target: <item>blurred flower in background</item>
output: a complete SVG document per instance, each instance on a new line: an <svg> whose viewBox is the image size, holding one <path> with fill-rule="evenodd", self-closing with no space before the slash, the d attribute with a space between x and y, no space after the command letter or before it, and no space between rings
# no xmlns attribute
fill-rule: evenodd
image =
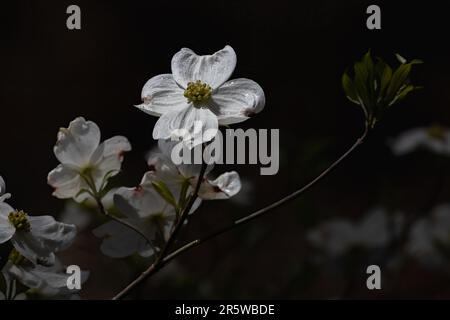
<svg viewBox="0 0 450 320"><path fill-rule="evenodd" d="M390 146L394 154L399 156L410 153L419 149L424 149L439 154L446 155L450 155L450 130L438 124L427 127L416 128L406 131L390 142Z"/></svg>
<svg viewBox="0 0 450 320"><path fill-rule="evenodd" d="M406 249L409 255L410 255L424 265L430 267L436 267L441 266L447 263L450 256L450 204L444 204L437 206L427 215L425 217L418 220L412 225L408 242L406 246Z"/></svg>
<svg viewBox="0 0 450 320"><path fill-rule="evenodd" d="M349 252L354 248L362 248L368 250L377 248L386 247L390 242L399 232L401 228L403 219L401 214L390 216L383 208L375 208L367 213L360 221L354 222L344 219L336 219L325 222L318 227L310 231L307 236L308 241L315 247L330 257L337 257L345 254Z"/></svg>

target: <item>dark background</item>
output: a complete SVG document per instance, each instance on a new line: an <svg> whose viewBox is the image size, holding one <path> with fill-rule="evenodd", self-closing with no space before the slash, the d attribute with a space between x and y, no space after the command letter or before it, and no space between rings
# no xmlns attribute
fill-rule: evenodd
<svg viewBox="0 0 450 320"><path fill-rule="evenodd" d="M52 189L46 183L47 173L58 164L52 151L58 129L80 115L100 125L104 139L117 134L128 136L134 150L126 156L122 174L115 182L131 186L137 184L146 169L144 154L155 144L150 135L157 119L132 107L140 102L140 92L145 82L154 75L170 72L170 58L182 47L189 47L199 54L210 54L229 44L235 49L239 60L233 78L244 77L257 81L265 90L267 103L262 113L241 125L245 128L279 128L281 168L277 176L260 176L258 166L234 166L248 183L248 201L243 205L233 201L204 203L184 235L185 240L206 233L247 213L271 203L310 180L351 145L363 129L363 113L345 98L340 84L342 73L369 49L392 64L396 63L394 54L399 53L408 59L419 58L426 62L413 71L414 82L424 86L390 111L362 147L329 176L302 198L276 211L272 215L221 237L183 257L163 274L151 281L134 296L142 298L243 298L422 297L433 298L448 297L450 293L449 276L445 271L432 272L413 264L385 280L385 289L374 293L365 289L365 264L354 264L347 269L349 277L327 274L305 262L311 252L305 240L305 230L331 217L360 217L372 207L379 205L408 212L424 205L431 196L437 204L447 198L448 186L436 193L432 187L439 174L432 156L425 154L395 159L385 142L407 128L435 123L448 125L450 100L450 48L447 35L448 15L442 2L380 1L193 1L19 1L3 3L0 12L0 94L1 144L0 171L13 195L12 204L33 214L58 213L65 203L51 196ZM65 260L91 270L91 277L82 293L84 298L109 298L134 276L139 268L130 269L128 262L101 257L98 241L88 231L80 235L73 251L65 254ZM82 30L69 32L66 27L66 7L71 4L80 5L82 14ZM379 4L382 11L382 30L369 31L366 27L366 7L371 4ZM220 172L234 168L222 166L215 169Z"/></svg>

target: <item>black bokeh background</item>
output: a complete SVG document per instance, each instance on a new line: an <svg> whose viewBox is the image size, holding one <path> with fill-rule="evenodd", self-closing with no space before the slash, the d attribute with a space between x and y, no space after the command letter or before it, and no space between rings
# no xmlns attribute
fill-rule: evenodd
<svg viewBox="0 0 450 320"><path fill-rule="evenodd" d="M346 100L340 85L341 73L370 48L373 53L394 64L397 52L408 58L420 58L426 62L414 71L413 80L424 87L393 109L357 152L303 198L278 210L272 215L220 238L182 258L177 268L166 273L182 273L182 279L177 282L161 279L142 289L139 297L276 298L332 297L341 294L344 286L339 279L318 279L317 272L302 265L308 251L304 237L305 229L332 216L357 217L379 203L394 209L415 210L427 201L438 174L434 159L427 154L399 159L393 157L385 142L407 128L435 123L449 125L450 88L450 49L447 38L446 12L442 2L378 1L382 9L382 30L370 31L365 28L367 1L217 1L75 1L82 9L82 31L69 31L66 27L66 8L72 1L18 1L2 4L0 14L0 70L1 146L0 171L13 195L12 204L35 214L56 213L62 209L63 202L52 197L46 182L47 173L58 164L52 152L58 128L80 115L99 124L104 138L119 134L127 135L134 149L125 159L122 175L116 180L126 185L136 185L146 168L144 155L154 144L150 134L157 119L141 112L132 106L139 103L141 87L152 76L170 71L170 58L182 47L188 47L200 54L213 53L229 43L238 54L238 64L233 77L247 77L256 81L265 89L267 101L265 110L241 126L259 128L280 128L281 168L277 176L259 176L258 166L235 167L247 181L251 182L250 203L240 206L233 202L206 203L194 219L184 238L204 233L277 199L309 180L353 143L363 128L362 112ZM365 289L365 266L356 265L349 272L361 277L347 294L351 297L447 297L450 291L448 274L436 274L414 267L390 279L389 289L372 294ZM99 256L98 243L90 233L83 235L72 255L67 254L66 260L75 260L92 271L85 296L89 298L108 298L129 279L123 263ZM444 201L450 192L445 184L435 201Z"/></svg>

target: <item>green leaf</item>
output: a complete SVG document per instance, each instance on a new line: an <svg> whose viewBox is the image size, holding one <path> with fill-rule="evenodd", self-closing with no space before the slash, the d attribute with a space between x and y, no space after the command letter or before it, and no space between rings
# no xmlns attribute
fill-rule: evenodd
<svg viewBox="0 0 450 320"><path fill-rule="evenodd" d="M375 100L375 70L373 62L371 55L370 50L364 55L363 62L367 73L366 88L368 96L371 102Z"/></svg>
<svg viewBox="0 0 450 320"><path fill-rule="evenodd" d="M352 80L350 78L346 72L345 71L342 77L342 85L346 95L349 100L356 104L360 104L358 100L358 96Z"/></svg>
<svg viewBox="0 0 450 320"><path fill-rule="evenodd" d="M408 95L411 92L417 89L419 89L412 85L408 85L400 91L396 97L396 101L398 101L402 99Z"/></svg>
<svg viewBox="0 0 450 320"><path fill-rule="evenodd" d="M411 70L411 64L407 63L409 64L403 64L399 66L392 76L390 84L388 88L386 98L388 102L389 102L394 99L394 98L397 94L399 90L404 84L408 77Z"/></svg>
<svg viewBox="0 0 450 320"><path fill-rule="evenodd" d="M390 82L392 77L392 68L388 65L383 62L384 66L384 68L381 74L381 76L380 83L381 81L379 93L381 98L383 98Z"/></svg>
<svg viewBox="0 0 450 320"><path fill-rule="evenodd" d="M155 190L160 194L162 198L172 205L173 207L177 208L177 203L172 193L164 182L160 181L153 181L152 184Z"/></svg>
<svg viewBox="0 0 450 320"><path fill-rule="evenodd" d="M190 184L189 185L189 180L184 180L182 186L180 193L178 204L178 210L183 210L187 202L188 197L187 196L187 192L189 188Z"/></svg>
<svg viewBox="0 0 450 320"><path fill-rule="evenodd" d="M365 105L369 104L369 94L367 90L367 85L368 75L365 63L361 62L357 62L354 66L355 75L354 80L354 85L357 94Z"/></svg>

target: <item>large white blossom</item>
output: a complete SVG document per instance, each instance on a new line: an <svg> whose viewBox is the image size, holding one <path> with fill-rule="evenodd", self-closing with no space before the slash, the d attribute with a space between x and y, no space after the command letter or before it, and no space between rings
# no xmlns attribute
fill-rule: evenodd
<svg viewBox="0 0 450 320"><path fill-rule="evenodd" d="M15 210L11 206L4 202L0 202L0 244L10 240L17 251L33 263L45 265L52 265L55 260L54 252L60 251L69 247L73 241L76 235L76 226L57 222L52 216L29 216L22 211Z"/></svg>
<svg viewBox="0 0 450 320"><path fill-rule="evenodd" d="M390 143L391 149L395 155L402 155L407 154L421 148L439 154L450 155L450 130L438 125L434 125L429 127L414 128L403 133Z"/></svg>
<svg viewBox="0 0 450 320"><path fill-rule="evenodd" d="M91 121L86 121L83 117L78 117L70 123L69 128L61 128L58 134L56 144L54 148L54 154L61 163L53 170L48 174L48 183L55 188L53 195L59 198L74 198L76 201L81 202L90 196L83 190L92 190L94 187L96 192L100 192L105 185L107 179L117 174L120 170L124 152L132 150L130 144L126 138L122 136L116 136L100 143L100 130L96 124Z"/></svg>
<svg viewBox="0 0 450 320"><path fill-rule="evenodd" d="M0 244L11 241L16 250L34 264L51 265L55 262L54 252L63 250L70 246L76 235L76 226L57 222L52 216L30 216L23 211L14 209L4 201L0 201ZM4 187L4 180L2 179Z"/></svg>
<svg viewBox="0 0 450 320"><path fill-rule="evenodd" d="M203 142L210 141L216 134L219 125L227 125L244 121L264 108L265 98L262 88L254 81L243 78L227 81L233 72L237 61L236 54L232 47L228 46L211 55L200 56L185 47L173 56L171 66L172 74L163 74L152 77L143 87L141 97L144 102L136 107L149 114L160 117L153 130L153 139L183 138L188 146L192 147Z"/></svg>
<svg viewBox="0 0 450 320"><path fill-rule="evenodd" d="M338 219L326 222L308 233L307 238L314 246L321 249L330 256L334 257L342 255L348 252L351 248L360 247L368 249L378 248L386 246L390 241L398 232L402 222L401 217L397 214L392 221L391 219L383 209L377 208L371 211L358 222L353 222L342 219ZM394 229L390 228L393 221Z"/></svg>

